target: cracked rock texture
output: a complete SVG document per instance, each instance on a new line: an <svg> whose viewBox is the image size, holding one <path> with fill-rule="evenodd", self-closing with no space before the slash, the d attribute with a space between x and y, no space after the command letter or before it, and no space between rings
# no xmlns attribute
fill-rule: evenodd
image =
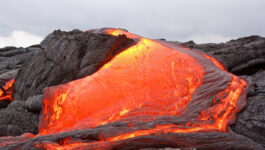
<svg viewBox="0 0 265 150"><path fill-rule="evenodd" d="M23 101L14 100L9 104L7 108L1 109L0 110L0 136L15 136L20 135L24 133L29 132L36 134L38 131L38 125L39 115L37 114L32 113L27 110L23 108Z"/></svg>
<svg viewBox="0 0 265 150"><path fill-rule="evenodd" d="M205 44L196 44L192 41L187 42L182 45L192 48L197 49L198 49L208 54L213 56L223 64L228 70L229 71L237 75L250 75L256 72L261 69L265 69L265 38L258 36L249 36L251 37L247 37L236 39L237 40L232 40L226 43L214 44L215 43Z"/></svg>
<svg viewBox="0 0 265 150"><path fill-rule="evenodd" d="M17 74L18 71L22 64L28 60L37 53L40 49L39 45L35 45L27 48L22 48L10 47L0 48L0 86L3 87L6 83L7 82L13 79L14 79ZM0 101L0 108L5 108L10 102L5 100L1 100L3 101Z"/></svg>

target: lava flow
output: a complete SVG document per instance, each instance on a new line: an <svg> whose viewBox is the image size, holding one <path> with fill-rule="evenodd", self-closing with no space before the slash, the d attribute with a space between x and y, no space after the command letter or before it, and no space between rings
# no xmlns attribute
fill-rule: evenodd
<svg viewBox="0 0 265 150"><path fill-rule="evenodd" d="M213 131L226 132L227 126L235 121L236 113L242 109L245 105L245 92L247 85L245 81L225 71L222 65L213 58L197 51L179 47L173 44L165 43L140 37L122 30L114 29L107 29L103 31L116 37L123 33L129 38L140 40L136 44L120 53L107 63L95 73L93 75L62 85L50 87L44 92L43 109L42 116L38 132L42 135L53 134L80 129L94 128L100 126L116 122L128 122L128 128L132 127L139 122L156 122L154 126L137 130L126 131L119 133L114 133L110 136L99 138L103 141L112 141L126 139L151 134L174 133L203 132L209 132ZM171 118L166 121L167 124L156 121ZM175 123L180 119L181 123Z"/></svg>
<svg viewBox="0 0 265 150"><path fill-rule="evenodd" d="M1 87L0 90L0 100L4 100L11 101L13 100L12 96L13 86L15 80L14 79L9 81L3 86L5 87Z"/></svg>

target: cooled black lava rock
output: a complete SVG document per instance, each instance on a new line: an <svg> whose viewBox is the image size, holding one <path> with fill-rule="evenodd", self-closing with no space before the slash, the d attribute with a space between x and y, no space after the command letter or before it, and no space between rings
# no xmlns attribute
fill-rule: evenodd
<svg viewBox="0 0 265 150"><path fill-rule="evenodd" d="M6 48L0 49L0 74L7 72L11 70L18 69L24 62L28 60L36 53L41 50L40 48L36 47L30 48L32 47L26 48L20 48L8 47L10 48ZM15 49L12 49L13 48Z"/></svg>
<svg viewBox="0 0 265 150"><path fill-rule="evenodd" d="M37 52L41 50L39 46L37 45L33 46L35 47L22 48L10 47L1 48L0 51L0 87L2 87L9 81L15 78L16 75L21 65L25 62ZM10 102L9 100L1 100L0 103L0 109L5 108L7 107Z"/></svg>
<svg viewBox="0 0 265 150"><path fill-rule="evenodd" d="M38 130L38 123L39 115L37 114L35 114L23 108L23 101L19 101L15 100L10 103L7 108L1 109L0 110L0 136L15 136L20 135L24 133L30 132L36 134Z"/></svg>
<svg viewBox="0 0 265 150"><path fill-rule="evenodd" d="M250 76L247 77L251 79L251 83L248 85L252 88L248 90L254 90L251 95L249 95L247 99L248 103L247 108L238 115L237 123L233 126L233 130L239 134L245 135L246 136L261 144L265 147L265 70L261 70L256 73Z"/></svg>
<svg viewBox="0 0 265 150"><path fill-rule="evenodd" d="M30 97L29 97L25 102L23 106L24 106L24 108L32 112L39 113L40 113L42 109L42 105L43 95L38 95Z"/></svg>
<svg viewBox="0 0 265 150"><path fill-rule="evenodd" d="M1 100L0 103L0 109L5 108L10 104L10 101L8 100Z"/></svg>
<svg viewBox="0 0 265 150"><path fill-rule="evenodd" d="M256 72L260 69L265 69L265 38L258 36L251 36L249 37L241 38L234 40L232 40L226 43L214 44L215 43L205 44L197 44L193 42L191 42L183 43L184 46L201 50L206 53L213 56L218 60L225 66L226 66L228 70L237 75L248 75L252 74Z"/></svg>

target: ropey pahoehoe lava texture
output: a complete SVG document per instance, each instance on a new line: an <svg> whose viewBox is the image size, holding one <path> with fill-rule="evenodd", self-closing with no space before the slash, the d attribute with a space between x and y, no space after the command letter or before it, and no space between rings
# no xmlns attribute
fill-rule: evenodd
<svg viewBox="0 0 265 150"><path fill-rule="evenodd" d="M176 44L144 38L119 29L101 29L86 32L99 32L116 36L126 35L137 43L122 51L107 62L95 73L86 77L64 84L47 88L44 92L43 107L39 127L39 134L34 137L27 136L15 137L10 137L0 140L0 145L10 148L66 149L126 149L156 147L205 148L212 149L216 148L233 149L262 149L261 145L255 145L252 141L229 130L229 125L235 122L236 114L246 106L247 83L242 79L226 71L222 65L212 57L198 51L186 48ZM224 141L218 143L215 141Z"/></svg>

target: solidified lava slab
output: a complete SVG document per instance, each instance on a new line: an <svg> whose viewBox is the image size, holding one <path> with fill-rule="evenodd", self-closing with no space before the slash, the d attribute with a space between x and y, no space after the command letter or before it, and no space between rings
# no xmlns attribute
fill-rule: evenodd
<svg viewBox="0 0 265 150"><path fill-rule="evenodd" d="M263 149L259 145L255 146L251 140L229 132L228 125L234 123L237 113L245 107L247 83L243 80L227 72L222 65L213 58L201 52L185 48L181 46L145 38L117 29L102 29L101 33L117 36L124 34L129 38L137 40L136 44L118 54L95 73L84 78L70 82L66 84L47 88L44 93L43 106L39 128L39 135L33 138L25 138L23 143L9 144L9 148L15 148L66 149L124 149L158 147L184 147L236 149L244 148L252 148Z"/></svg>

